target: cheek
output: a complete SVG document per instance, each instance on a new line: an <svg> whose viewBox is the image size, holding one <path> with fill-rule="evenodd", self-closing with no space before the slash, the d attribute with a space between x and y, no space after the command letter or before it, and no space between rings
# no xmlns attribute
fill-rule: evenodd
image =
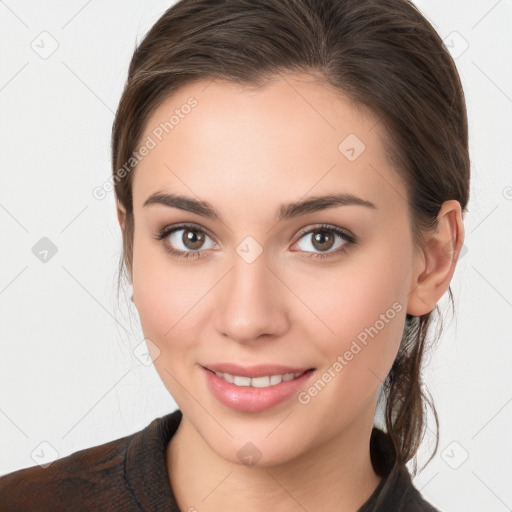
<svg viewBox="0 0 512 512"><path fill-rule="evenodd" d="M161 351L167 350L170 340L177 339L184 339L181 335L177 337L177 333L192 332L189 325L190 319L193 315L193 306L197 301L201 290L196 276L179 265L171 265L169 261L170 256L153 241L141 240L136 239L134 244L133 265L133 288L134 302L137 308L145 337L150 339L158 345Z"/></svg>
<svg viewBox="0 0 512 512"><path fill-rule="evenodd" d="M178 285L175 281L171 289L171 277L162 264L152 251L144 245L135 241L133 259L133 288L134 302L138 311L145 336L152 339L162 340L165 333L172 326L173 316L177 306L176 293L173 293L174 287Z"/></svg>
<svg viewBox="0 0 512 512"><path fill-rule="evenodd" d="M137 309L145 338L150 340L158 347L159 355L154 361L154 366L162 379L175 398L179 396L180 390L176 389L170 374L181 381L186 378L191 366L199 360L201 345L197 342L203 337L202 333L210 327L212 300L211 294L215 292L215 284L219 279L218 271L213 272L210 266L175 260L153 240L148 240L141 235L140 239L135 238L133 260L133 287L134 303Z"/></svg>
<svg viewBox="0 0 512 512"><path fill-rule="evenodd" d="M315 291L309 290L308 305L321 318L322 323L315 319L315 324L311 323L305 337L313 341L320 361L318 379L301 395L302 403L308 403L321 416L330 418L333 425L339 426L360 413L377 398L377 393L392 366L402 338L406 312L404 297L404 262L397 258L387 258L387 250L373 252L371 258L362 258L353 264L347 265L329 273L329 278L314 281L308 280L308 284L316 282ZM305 293L304 289L298 293Z"/></svg>
<svg viewBox="0 0 512 512"><path fill-rule="evenodd" d="M325 363L332 364L340 354L350 360L350 366L355 367L361 365L373 368L377 376L385 377L393 361L399 346L404 326L406 311L405 293L406 285L404 272L407 264L405 253L398 254L396 249L384 244L369 250L361 251L360 255L352 255L331 270L322 269L316 279L308 278L301 280L299 275L293 276L293 282L302 283L297 289L297 295L303 297L309 311L300 313L313 319L308 325L310 339L314 339L318 349L325 357Z"/></svg>
<svg viewBox="0 0 512 512"><path fill-rule="evenodd" d="M156 358L152 354L154 366L162 381L178 405L187 400L187 395L180 383L187 382L190 377L187 373L190 369L190 363L195 361L197 341L200 328L201 297L206 293L207 280L201 280L196 273L180 265L170 264L169 257L164 251L147 244L135 242L133 260L133 285L134 303L137 309L145 338L150 340L157 347Z"/></svg>

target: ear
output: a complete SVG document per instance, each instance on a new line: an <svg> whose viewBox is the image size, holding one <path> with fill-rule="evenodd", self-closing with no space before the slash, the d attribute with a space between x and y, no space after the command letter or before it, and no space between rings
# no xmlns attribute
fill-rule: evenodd
<svg viewBox="0 0 512 512"><path fill-rule="evenodd" d="M117 198L116 203L116 208L118 221L120 226L123 233L123 241L125 237L124 233L126 218L126 210L125 208ZM132 272L130 268L128 268L129 280L132 285L133 282L133 277Z"/></svg>
<svg viewBox="0 0 512 512"><path fill-rule="evenodd" d="M448 288L454 273L458 257L463 245L465 234L460 203L455 200L450 200L443 203L437 218L438 222L437 229L428 235L426 247L419 256L411 291L408 298L407 313L415 316L421 316L431 312Z"/></svg>
<svg viewBox="0 0 512 512"><path fill-rule="evenodd" d="M126 216L126 211L124 207L119 200L118 198L116 201L116 205L117 215L118 221L122 230L124 231L125 222Z"/></svg>

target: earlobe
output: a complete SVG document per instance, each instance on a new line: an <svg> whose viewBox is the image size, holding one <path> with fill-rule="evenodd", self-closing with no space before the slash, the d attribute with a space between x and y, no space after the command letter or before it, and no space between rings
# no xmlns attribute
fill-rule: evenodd
<svg viewBox="0 0 512 512"><path fill-rule="evenodd" d="M436 230L430 233L417 271L414 277L413 287L409 295L407 312L412 315L419 316L427 314L433 310L438 302L447 290L449 286L454 273L458 257L462 248L465 234L460 203L455 200L444 201L438 216L438 225Z"/></svg>

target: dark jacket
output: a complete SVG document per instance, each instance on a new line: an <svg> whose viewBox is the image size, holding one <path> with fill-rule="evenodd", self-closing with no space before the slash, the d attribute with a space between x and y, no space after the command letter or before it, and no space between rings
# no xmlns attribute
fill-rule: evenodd
<svg viewBox="0 0 512 512"><path fill-rule="evenodd" d="M0 512L6 512L116 511L123 512L181 512L176 503L168 478L166 462L166 447L177 429L182 417L181 411L177 410L167 415L155 419L146 427L138 432L104 444L81 450L55 461L45 468L38 466L22 469L0 477ZM388 435L374 427L371 438L370 451L373 465L377 474L384 477L369 499L357 512L439 512L425 501L413 485L406 467L392 469L394 462L394 453Z"/></svg>

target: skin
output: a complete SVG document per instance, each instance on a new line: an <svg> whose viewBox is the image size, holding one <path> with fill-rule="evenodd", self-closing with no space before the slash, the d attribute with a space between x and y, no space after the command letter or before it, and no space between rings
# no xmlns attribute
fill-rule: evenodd
<svg viewBox="0 0 512 512"><path fill-rule="evenodd" d="M245 89L226 82L201 81L185 86L161 104L148 121L142 140L194 95L199 104L136 166L133 184L135 230L132 279L133 295L145 337L152 341L155 368L184 415L178 431L167 447L167 465L174 493L181 510L232 511L290 510L355 510L367 500L380 481L370 463L369 444L379 389L397 354L407 312L418 317L431 311L448 288L464 238L460 204L452 199L441 206L438 229L428 234L427 249L417 251L412 244L405 187L386 157L381 129L375 117L352 104L346 97L308 75L277 75L262 88ZM307 405L299 403L296 396L270 409L258 413L237 412L218 402L208 389L199 364L231 362L242 364L272 363L316 368L316 377L327 371L365 328L371 326L396 302L402 308ZM156 236L160 229L182 222L193 223L207 231L201 258L180 259L168 253ZM276 222L274 216L281 204L336 192L348 192L375 204L376 209L355 205L335 207ZM162 205L142 206L146 198L155 192L175 193L207 201L221 213L223 222ZM342 227L358 237L355 245L337 238L329 256L318 260L307 256L323 252L312 244L312 234L300 235L320 224ZM355 161L349 161L337 147L352 132L367 146ZM251 264L236 254L237 246L250 235L263 251ZM262 456L254 466L245 466L236 454L248 442L255 444ZM175 249L194 251L178 242L183 232L173 238ZM125 212L118 202L118 219L123 229ZM344 243L346 251L334 253Z"/></svg>

